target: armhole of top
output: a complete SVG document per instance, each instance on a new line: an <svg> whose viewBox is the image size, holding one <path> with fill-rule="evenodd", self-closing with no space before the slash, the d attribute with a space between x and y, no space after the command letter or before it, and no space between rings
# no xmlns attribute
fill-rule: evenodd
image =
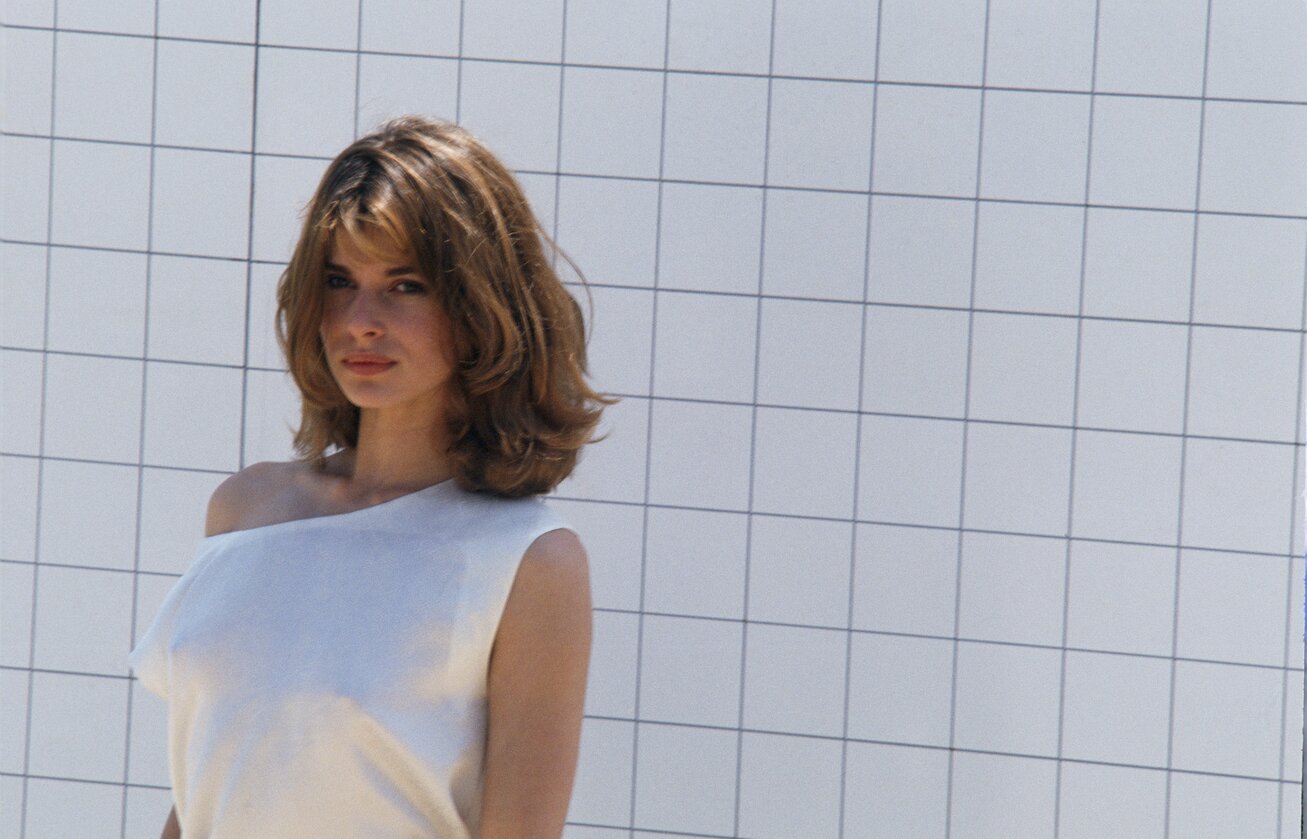
<svg viewBox="0 0 1307 839"><path fill-rule="evenodd" d="M154 694L167 701L170 690L170 666L168 658L168 647L177 615L196 579L203 572L213 551L199 553L165 596L149 626L133 649L129 653L126 660L129 667L141 684Z"/></svg>

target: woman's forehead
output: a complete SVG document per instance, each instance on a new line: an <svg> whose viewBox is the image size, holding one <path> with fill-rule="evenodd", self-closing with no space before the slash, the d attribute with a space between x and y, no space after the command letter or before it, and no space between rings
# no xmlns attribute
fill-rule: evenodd
<svg viewBox="0 0 1307 839"><path fill-rule="evenodd" d="M407 248L402 248L385 234L379 230L365 231L355 234L337 227L327 242L326 259L337 264L378 262L397 265L411 262L411 254Z"/></svg>

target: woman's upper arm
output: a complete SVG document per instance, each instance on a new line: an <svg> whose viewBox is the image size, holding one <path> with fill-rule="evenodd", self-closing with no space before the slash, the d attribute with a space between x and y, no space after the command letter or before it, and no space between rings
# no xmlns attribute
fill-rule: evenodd
<svg viewBox="0 0 1307 839"><path fill-rule="evenodd" d="M507 601L492 650L488 681L488 724L480 836L484 839L562 836L577 760L591 637L591 605L587 556L575 533L560 528L539 536L523 557Z"/></svg>

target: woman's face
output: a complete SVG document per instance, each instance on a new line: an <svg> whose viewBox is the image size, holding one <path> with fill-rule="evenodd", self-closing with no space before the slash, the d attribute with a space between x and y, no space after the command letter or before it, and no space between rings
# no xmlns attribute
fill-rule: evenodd
<svg viewBox="0 0 1307 839"><path fill-rule="evenodd" d="M336 236L328 249L320 333L331 373L349 401L360 408L396 408L436 413L443 402L444 391L456 367L451 323L439 304L432 283L401 255L379 260L370 256L346 233Z"/></svg>

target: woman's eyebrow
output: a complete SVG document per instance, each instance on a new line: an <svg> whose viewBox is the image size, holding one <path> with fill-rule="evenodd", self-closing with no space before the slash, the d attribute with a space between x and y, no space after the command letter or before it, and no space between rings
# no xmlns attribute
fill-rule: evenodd
<svg viewBox="0 0 1307 839"><path fill-rule="evenodd" d="M385 276L399 276L409 274L417 274L416 269L410 266L401 266L388 269ZM327 269L347 274L351 272L345 267L328 261L324 264Z"/></svg>

